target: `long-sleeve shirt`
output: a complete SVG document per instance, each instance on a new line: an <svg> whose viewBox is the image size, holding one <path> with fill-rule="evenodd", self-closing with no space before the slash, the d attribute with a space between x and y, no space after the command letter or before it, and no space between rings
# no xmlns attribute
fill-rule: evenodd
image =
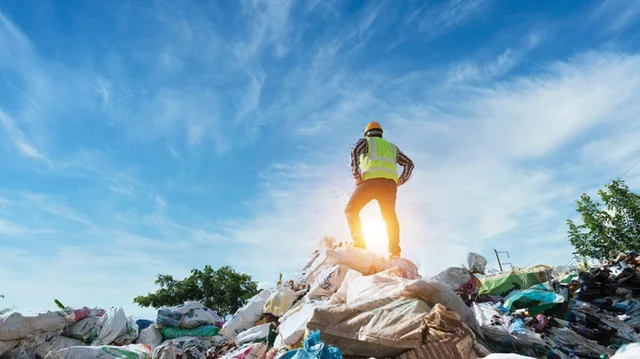
<svg viewBox="0 0 640 359"><path fill-rule="evenodd" d="M351 151L351 169L355 179L361 179L361 176L359 164L359 159L360 155L366 155L368 152L368 141L364 138L360 138ZM403 171L398 180L399 185L408 182L414 168L414 164L411 159L407 156L398 148L396 163L403 167Z"/></svg>

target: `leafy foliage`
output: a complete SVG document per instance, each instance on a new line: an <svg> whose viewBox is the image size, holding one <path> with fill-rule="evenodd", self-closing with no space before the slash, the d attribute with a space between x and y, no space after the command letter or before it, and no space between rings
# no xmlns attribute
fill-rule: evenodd
<svg viewBox="0 0 640 359"><path fill-rule="evenodd" d="M215 270L208 264L203 270L193 269L190 276L181 280L176 280L170 275L159 274L155 282L160 288L154 293L134 298L134 302L143 307L159 308L165 306L173 306L182 304L187 301L199 301L207 307L215 311L222 317L236 312L249 299L258 293L257 283L253 281L250 275L239 273L227 265Z"/></svg>
<svg viewBox="0 0 640 359"><path fill-rule="evenodd" d="M593 201L587 194L583 194L577 202L577 210L581 215L583 223L578 225L571 220L567 221L569 227L568 232L570 241L580 256L601 259L608 257L609 251L614 250L619 252L636 251L640 250L640 195L631 192L623 180L617 179L606 185L606 190L599 190L598 194L604 204Z"/></svg>

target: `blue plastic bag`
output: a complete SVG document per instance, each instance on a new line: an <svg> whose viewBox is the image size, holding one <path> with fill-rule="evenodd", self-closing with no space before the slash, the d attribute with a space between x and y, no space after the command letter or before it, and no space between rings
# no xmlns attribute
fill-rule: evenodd
<svg viewBox="0 0 640 359"><path fill-rule="evenodd" d="M527 334L527 330L525 328L524 323L522 319L518 318L510 325L509 329L509 333L514 334Z"/></svg>
<svg viewBox="0 0 640 359"><path fill-rule="evenodd" d="M137 324L140 331L149 327L154 323L153 321L146 319L137 319L135 323Z"/></svg>
<svg viewBox="0 0 640 359"><path fill-rule="evenodd" d="M308 336L304 341L303 345L303 349L299 349L294 351L290 351L282 355L279 359L342 359L342 355L339 349L335 347L326 344L320 340L320 331L315 330L310 332Z"/></svg>

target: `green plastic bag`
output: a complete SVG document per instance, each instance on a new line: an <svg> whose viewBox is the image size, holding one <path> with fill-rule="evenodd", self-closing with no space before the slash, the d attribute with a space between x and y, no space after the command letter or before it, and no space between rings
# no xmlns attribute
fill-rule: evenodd
<svg viewBox="0 0 640 359"><path fill-rule="evenodd" d="M215 336L219 333L219 328L213 325L206 325L195 328L184 328L165 326L162 330L162 336L164 340L173 339L181 337L210 337Z"/></svg>

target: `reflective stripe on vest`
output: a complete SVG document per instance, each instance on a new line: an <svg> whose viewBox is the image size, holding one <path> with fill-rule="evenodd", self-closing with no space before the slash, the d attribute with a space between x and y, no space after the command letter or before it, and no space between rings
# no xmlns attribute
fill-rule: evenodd
<svg viewBox="0 0 640 359"><path fill-rule="evenodd" d="M396 167L397 153L397 147L393 144L381 138L375 137L367 137L368 150L366 155L360 157L360 165L362 176L362 180L377 178L385 178L392 179L397 182L398 176Z"/></svg>

